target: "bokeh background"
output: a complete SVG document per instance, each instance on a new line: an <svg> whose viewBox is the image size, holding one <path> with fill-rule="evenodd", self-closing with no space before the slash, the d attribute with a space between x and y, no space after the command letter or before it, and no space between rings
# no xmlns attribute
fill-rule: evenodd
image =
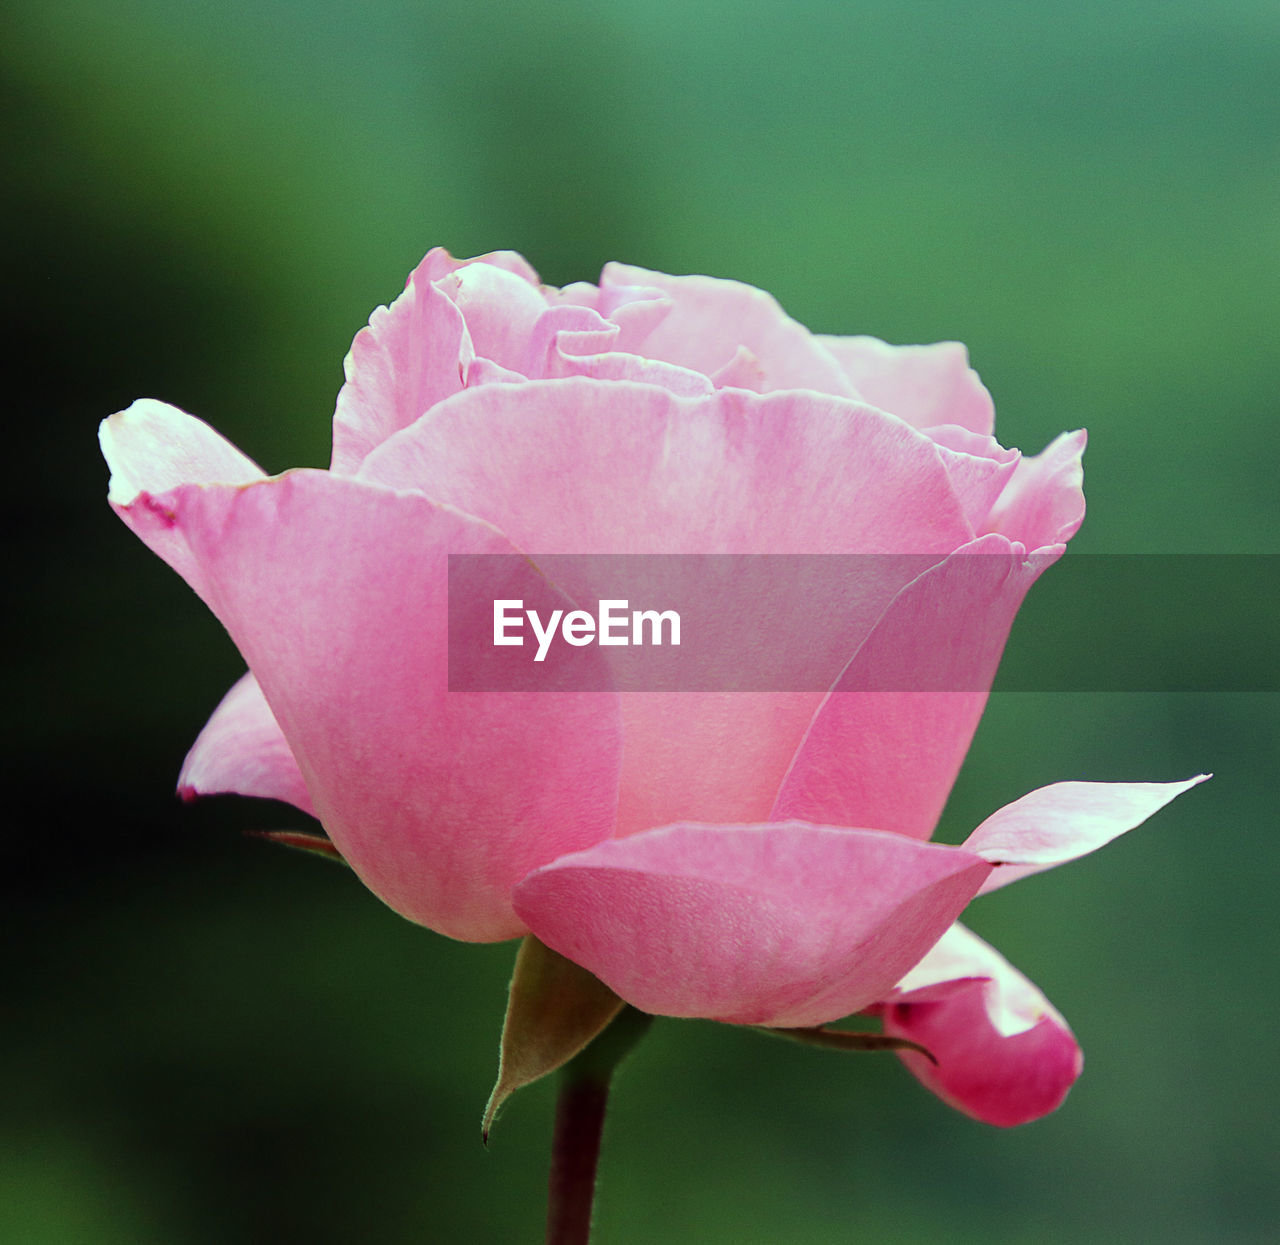
<svg viewBox="0 0 1280 1245"><path fill-rule="evenodd" d="M328 422L350 338L433 243L463 255L514 247L554 283L593 278L608 258L758 283L813 329L910 341L961 338L996 397L1002 440L1035 451L1062 429L1087 425L1089 518L1073 549L1089 553L1280 554L1276 422L1280 375L1280 12L1271 0L833 3L706 0L541 3L47 0L8 8L0 47L6 371L5 519L7 663L4 1025L0 1029L0 1239L22 1245L535 1241L539 1238L552 1090L539 1085L512 1101L487 1153L478 1142L513 948L454 945L395 918L343 871L242 835L306 821L282 806L227 798L184 808L170 795L182 755L241 663L197 599L108 512L96 423L140 395L160 396L206 418L270 470L328 463ZM1054 1118L1007 1133L959 1117L920 1089L890 1056L838 1057L711 1024L660 1022L620 1076L604 1151L600 1243L1271 1241L1280 1222L1275 780L1280 708L1275 692L1002 693L994 697L941 829L952 842L1003 802L1058 778L1216 778L1104 853L976 904L972 923L1040 983L1073 1023L1088 1056L1084 1078ZM1277 636L1274 596L1257 595L1263 625L1244 638L1201 625L1211 601L1191 592L1178 608L1120 618L1180 673L1227 654L1239 689ZM1084 627L1038 652L1046 671L1089 660L1109 639ZM1034 592L1014 642L1036 652Z"/></svg>

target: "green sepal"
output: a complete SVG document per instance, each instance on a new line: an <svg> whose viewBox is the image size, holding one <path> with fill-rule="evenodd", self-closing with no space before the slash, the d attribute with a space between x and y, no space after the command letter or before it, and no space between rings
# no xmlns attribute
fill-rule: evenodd
<svg viewBox="0 0 1280 1245"><path fill-rule="evenodd" d="M248 835L265 839L346 865L346 861L331 840L322 835L298 831L247 831Z"/></svg>
<svg viewBox="0 0 1280 1245"><path fill-rule="evenodd" d="M483 1115L482 1140L486 1143L498 1110L513 1092L564 1066L587 1047L623 1010L625 1003L593 975L529 935L524 938L516 958L502 1034L498 1076Z"/></svg>
<svg viewBox="0 0 1280 1245"><path fill-rule="evenodd" d="M865 1032L837 1029L824 1026L785 1029L757 1027L757 1031L768 1035L785 1038L807 1045L849 1052L909 1050L921 1054L936 1065L938 1061L926 1047L907 1039L875 1032Z"/></svg>

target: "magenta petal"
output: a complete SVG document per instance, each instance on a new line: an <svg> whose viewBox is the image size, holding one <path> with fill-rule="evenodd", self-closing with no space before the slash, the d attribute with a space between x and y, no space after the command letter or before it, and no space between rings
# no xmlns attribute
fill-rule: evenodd
<svg viewBox="0 0 1280 1245"><path fill-rule="evenodd" d="M540 940L586 968L634 1006L652 1013L782 1027L797 1027L823 1023L861 1009L883 996L947 929L980 886L988 866L962 849L917 842L897 835L792 822L760 825L674 825L599 844L538 869L516 887L515 908Z"/></svg>
<svg viewBox="0 0 1280 1245"><path fill-rule="evenodd" d="M523 932L508 897L513 884L535 867L610 834L616 811L620 740L616 695L449 693L447 663L482 659L491 652L492 600L451 598L452 611L474 611L475 652L448 645L447 555L514 552L492 527L415 494L400 494L326 472L298 471L246 488L180 488L154 501L186 541L212 607L247 660L304 776L318 815L338 849L371 889L401 914L450 936L475 941L497 940ZM528 562L510 559L510 597L522 597L543 614L569 605ZM578 660L596 660L593 650L573 650Z"/></svg>
<svg viewBox="0 0 1280 1245"><path fill-rule="evenodd" d="M745 347L756 357L763 375L765 389L808 389L848 397L857 396L841 367L820 342L808 330L788 316L768 293L743 283L704 276L673 276L612 262L601 272L601 288L635 286L659 290L673 302L670 310L634 348L645 355L711 375L728 365L740 347Z"/></svg>
<svg viewBox="0 0 1280 1245"><path fill-rule="evenodd" d="M982 889L988 891L1088 854L1137 826L1191 787L1207 780L1211 776L1203 774L1179 783L1063 782L1034 791L989 816L966 840L965 847L1001 867L994 872Z"/></svg>
<svg viewBox="0 0 1280 1245"><path fill-rule="evenodd" d="M432 251L409 278L403 293L389 306L376 309L367 327L358 333L344 362L346 382L339 394L334 417L332 471L353 474L367 455L391 434L413 422L429 408L463 387L463 377L474 352L460 311L435 285L431 274L440 272L443 252Z"/></svg>
<svg viewBox="0 0 1280 1245"><path fill-rule="evenodd" d="M932 833L979 721L1012 621L1029 587L1061 550L1028 555L1001 537L987 536L971 542L904 588L882 616L814 717L778 793L771 819L801 818L834 824L867 825L925 839Z"/></svg>
<svg viewBox="0 0 1280 1245"><path fill-rule="evenodd" d="M1082 1056L1069 1027L1041 992L991 947L959 924L953 927L899 985L882 1010L884 1033L920 1043L934 1055L937 1065L909 1050L898 1055L925 1086L953 1107L983 1122L1010 1127L1037 1119L1057 1109L1082 1069Z"/></svg>
<svg viewBox="0 0 1280 1245"><path fill-rule="evenodd" d="M818 340L840 362L860 397L921 429L944 424L958 425L978 434L991 434L994 422L994 407L991 397L969 364L966 348L958 342L943 342L926 345L893 346L871 336L834 337L822 336Z"/></svg>
<svg viewBox="0 0 1280 1245"><path fill-rule="evenodd" d="M314 816L314 810L299 767L252 673L244 675L226 694L201 732L184 761L177 786L184 797L228 793L286 801Z"/></svg>

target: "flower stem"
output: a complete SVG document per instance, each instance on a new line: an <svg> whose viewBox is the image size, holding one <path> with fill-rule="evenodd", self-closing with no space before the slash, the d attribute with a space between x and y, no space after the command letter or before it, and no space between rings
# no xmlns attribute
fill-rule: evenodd
<svg viewBox="0 0 1280 1245"><path fill-rule="evenodd" d="M644 1033L653 1018L628 1006L598 1037L561 1069L549 1179L546 1245L589 1245L597 1166L610 1084L614 1069Z"/></svg>
<svg viewBox="0 0 1280 1245"><path fill-rule="evenodd" d="M566 1081L562 1084L557 1104L551 1168L548 1193L547 1245L588 1245L597 1165L608 1094L608 1083Z"/></svg>

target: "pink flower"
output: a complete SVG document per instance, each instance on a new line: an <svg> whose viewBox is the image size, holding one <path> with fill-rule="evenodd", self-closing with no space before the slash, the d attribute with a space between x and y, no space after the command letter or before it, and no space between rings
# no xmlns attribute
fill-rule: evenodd
<svg viewBox="0 0 1280 1245"><path fill-rule="evenodd" d="M954 922L980 890L1094 850L1192 784L1062 784L1036 792L992 817L958 848L928 842L976 726L1010 625L1024 594L1081 523L1083 433L1066 434L1028 459L993 440L991 400L956 343L894 348L872 338L814 337L761 292L737 283L608 265L598 286L543 287L523 259L507 252L461 262L436 249L354 341L335 415L332 468L268 476L206 425L163 403L143 399L102 425L112 504L128 525L187 580L226 626L251 671L227 694L189 754L179 782L184 793L233 792L284 799L315 815L364 882L398 913L456 939L490 942L532 932L644 1011L777 1027L812 1026L867 1008L938 1053L939 1067L906 1058L924 1082L963 1111L1006 1125L1056 1107L1080 1068L1077 1048L1063 1020L1027 980ZM448 692L447 564L450 553L928 554L925 573L870 583L850 615L828 617L803 658L830 693ZM591 593L592 583L550 583L526 560L512 567L509 595L548 612ZM866 691L869 671L927 671L945 691ZM488 600L461 600L451 610L476 612L475 644L489 644Z"/></svg>

